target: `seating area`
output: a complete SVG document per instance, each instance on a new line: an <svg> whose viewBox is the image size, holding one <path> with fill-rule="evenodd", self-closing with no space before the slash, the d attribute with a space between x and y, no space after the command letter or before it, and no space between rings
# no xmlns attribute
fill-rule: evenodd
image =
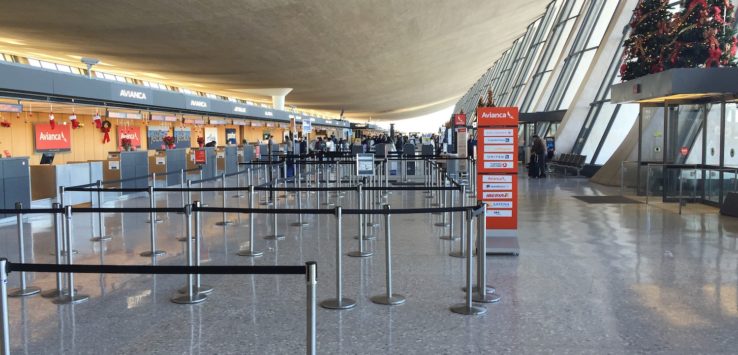
<svg viewBox="0 0 738 355"><path fill-rule="evenodd" d="M549 165L551 172L561 172L565 176L567 176L568 171L571 170L576 172L576 176L580 176L581 171L586 163L587 155L569 154L561 154L552 160Z"/></svg>

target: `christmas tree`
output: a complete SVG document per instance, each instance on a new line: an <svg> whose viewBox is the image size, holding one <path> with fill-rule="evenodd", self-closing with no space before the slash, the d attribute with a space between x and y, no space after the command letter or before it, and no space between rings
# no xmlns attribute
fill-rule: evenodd
<svg viewBox="0 0 738 355"><path fill-rule="evenodd" d="M650 74L660 72L666 69L665 63L667 54L666 47L672 41L670 21L671 16L669 11L671 7L668 0L641 0L634 11L630 24L631 30L630 36L624 43L623 63L620 69L620 73L624 81Z"/></svg>
<svg viewBox="0 0 738 355"><path fill-rule="evenodd" d="M738 44L733 27L735 22L734 13L734 7L729 0L686 0L682 10L674 16L672 24L674 38L670 46L669 67L680 68L735 66L736 45Z"/></svg>

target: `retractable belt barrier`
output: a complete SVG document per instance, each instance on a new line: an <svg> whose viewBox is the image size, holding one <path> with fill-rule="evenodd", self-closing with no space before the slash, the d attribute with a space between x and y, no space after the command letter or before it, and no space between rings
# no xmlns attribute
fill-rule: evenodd
<svg viewBox="0 0 738 355"><path fill-rule="evenodd" d="M8 275L12 272L73 273L116 274L173 274L190 275L194 274L223 275L245 275L249 274L272 275L278 274L291 275L306 275L306 354L317 354L317 348L317 264L313 262L306 262L304 266L242 266L238 265L228 266L161 266L139 265L71 265L14 263L2 258L0 262L0 306L2 321L2 355L10 354L10 343L9 312L7 296L7 287Z"/></svg>

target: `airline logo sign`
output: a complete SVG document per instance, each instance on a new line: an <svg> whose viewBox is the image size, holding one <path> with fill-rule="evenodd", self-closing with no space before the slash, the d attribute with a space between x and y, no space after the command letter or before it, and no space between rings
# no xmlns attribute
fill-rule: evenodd
<svg viewBox="0 0 738 355"><path fill-rule="evenodd" d="M118 84L111 84L111 96L114 101L118 101L136 103L145 103L152 104L151 90L145 88L141 88Z"/></svg>
<svg viewBox="0 0 738 355"><path fill-rule="evenodd" d="M487 223L488 229L517 229L517 176L513 174L508 175L479 175L477 181L482 200L487 204Z"/></svg>
<svg viewBox="0 0 738 355"><path fill-rule="evenodd" d="M208 109L208 105L209 106L207 101L190 99L189 102L189 104L190 108L201 109Z"/></svg>
<svg viewBox="0 0 738 355"><path fill-rule="evenodd" d="M477 108L478 125L481 127L486 126L511 126L509 127L517 126L519 121L519 111L517 107L491 107L487 108Z"/></svg>
<svg viewBox="0 0 738 355"><path fill-rule="evenodd" d="M118 147L122 149L122 143L121 143L123 139L131 139L131 146L137 148L141 148L141 128L138 126L131 126L127 127L123 126L117 126L118 142Z"/></svg>
<svg viewBox="0 0 738 355"><path fill-rule="evenodd" d="M511 128L491 128L479 127L479 132L484 139L478 141L477 151L480 153L479 166L479 171L483 173L517 173L517 161L518 154L517 137L518 131L517 127Z"/></svg>
<svg viewBox="0 0 738 355"><path fill-rule="evenodd" d="M53 130L50 124L46 123L38 123L34 125L35 141L35 150L39 152L48 151L64 151L71 150L71 125L65 125L57 124Z"/></svg>
<svg viewBox="0 0 738 355"><path fill-rule="evenodd" d="M457 126L466 126L466 114L454 114L454 125Z"/></svg>
<svg viewBox="0 0 738 355"><path fill-rule="evenodd" d="M242 106L234 106L233 111L233 112L242 114L246 114L247 112L247 108Z"/></svg>

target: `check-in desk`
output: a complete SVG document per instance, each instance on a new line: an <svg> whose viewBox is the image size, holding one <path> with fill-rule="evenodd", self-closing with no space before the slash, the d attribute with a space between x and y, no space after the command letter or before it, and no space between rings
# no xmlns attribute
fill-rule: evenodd
<svg viewBox="0 0 738 355"><path fill-rule="evenodd" d="M103 169L104 180L108 181L115 180L127 180L120 183L118 186L122 188L145 188L149 186L148 176L149 174L149 160L148 151L125 151L121 152L109 152L107 164ZM105 185L108 187L115 187L116 185ZM139 177L139 179L132 179Z"/></svg>
<svg viewBox="0 0 738 355"><path fill-rule="evenodd" d="M157 181L159 185L164 180L167 186L179 185L181 181L181 177L179 173L182 170L187 170L187 148L175 149L157 150L154 155L149 157L149 167L150 171L157 174Z"/></svg>
<svg viewBox="0 0 738 355"><path fill-rule="evenodd" d="M0 208L5 209L11 209L15 208L15 202L21 202L24 208L31 208L31 190L29 157L19 157L17 158L4 158L0 159ZM0 215L0 217L11 217L8 215Z"/></svg>
<svg viewBox="0 0 738 355"><path fill-rule="evenodd" d="M239 169L238 164L238 147L234 145L224 147L223 151L224 156L223 154L224 169L220 169L225 171L226 174L236 173Z"/></svg>
<svg viewBox="0 0 738 355"><path fill-rule="evenodd" d="M214 147L199 148L204 149L206 153L206 163L201 165L202 171L202 175L203 179L211 178L217 176L216 148Z"/></svg>
<svg viewBox="0 0 738 355"><path fill-rule="evenodd" d="M91 161L89 162L71 162L66 164L52 165L35 165L30 167L31 180L31 198L35 201L42 201L46 200L49 206L54 202L59 202L58 190L60 186L68 187L94 183L100 180L104 180L103 171L104 161ZM71 191L65 193L64 205L74 205L88 203L97 204L97 199L91 192Z"/></svg>

